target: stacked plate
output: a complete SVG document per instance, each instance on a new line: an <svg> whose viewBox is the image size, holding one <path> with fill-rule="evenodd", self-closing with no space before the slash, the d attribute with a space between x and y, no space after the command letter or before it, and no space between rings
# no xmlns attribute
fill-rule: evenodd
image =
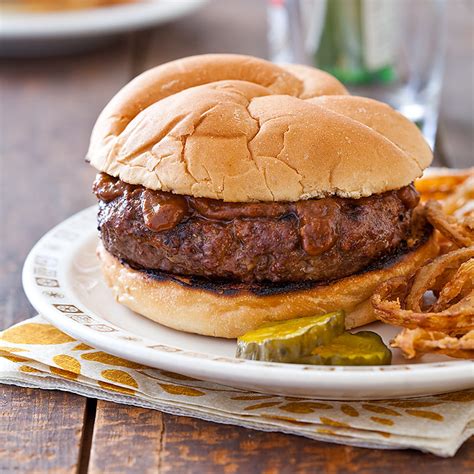
<svg viewBox="0 0 474 474"><path fill-rule="evenodd" d="M133 0L135 1L114 2L109 6L102 6L98 8L93 8L40 12L28 10L8 9L1 11L0 28L0 54L5 56L57 54L84 50L94 47L99 43L109 40L116 34L161 24L191 13L205 3L207 0Z"/></svg>

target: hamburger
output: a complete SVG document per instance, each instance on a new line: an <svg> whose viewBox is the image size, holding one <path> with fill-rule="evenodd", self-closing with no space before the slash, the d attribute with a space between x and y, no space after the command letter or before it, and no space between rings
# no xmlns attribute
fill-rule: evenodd
<svg viewBox="0 0 474 474"><path fill-rule="evenodd" d="M431 227L425 222L413 182L432 161L432 153L416 126L387 105L367 98L350 96L344 86L327 73L303 65L279 66L254 57L216 54L191 57L167 63L143 73L119 91L99 116L92 134L87 160L99 171L92 188L99 200L98 225L100 240L98 251L102 272L117 301L141 315L178 330L226 338L236 337L265 323L344 309L349 329L375 320L370 299L377 285L394 276L409 275L438 252Z"/></svg>

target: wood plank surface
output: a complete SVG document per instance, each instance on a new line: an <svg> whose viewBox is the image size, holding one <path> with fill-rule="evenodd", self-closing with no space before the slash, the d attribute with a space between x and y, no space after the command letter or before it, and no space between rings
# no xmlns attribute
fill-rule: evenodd
<svg viewBox="0 0 474 474"><path fill-rule="evenodd" d="M106 472L123 472L144 473L161 472L161 446L164 428L163 423L163 415L157 411L135 407L129 407L99 400L97 404L97 412L93 434L88 473L99 474Z"/></svg>
<svg viewBox="0 0 474 474"><path fill-rule="evenodd" d="M395 472L404 473L429 472L436 469L437 474L468 473L474 469L474 438L467 442L461 449L455 459L441 459L435 456L408 450L398 451L365 449L313 441L305 438L277 433L266 433L233 426L227 426L195 419L164 414L138 408L126 407L99 401L100 408L95 427L89 472L94 474L104 472L148 473L156 472L173 474L206 473L286 474L311 472L334 473L380 473Z"/></svg>
<svg viewBox="0 0 474 474"><path fill-rule="evenodd" d="M164 433L162 445L162 472L179 474L192 473L223 473L227 474L242 473L283 474L318 472L327 474L336 473L389 473L393 472L422 473L436 470L437 474L468 473L474 468L474 439L465 445L455 459L441 459L435 456L408 450L400 451L386 451L351 447L314 441L305 438L277 433L265 433L238 427L228 426L192 419L168 415L164 415Z"/></svg>
<svg viewBox="0 0 474 474"><path fill-rule="evenodd" d="M74 473L77 469L77 463L82 437L86 398L64 392L48 391L28 389L19 389L10 386L0 385L0 472L47 473Z"/></svg>

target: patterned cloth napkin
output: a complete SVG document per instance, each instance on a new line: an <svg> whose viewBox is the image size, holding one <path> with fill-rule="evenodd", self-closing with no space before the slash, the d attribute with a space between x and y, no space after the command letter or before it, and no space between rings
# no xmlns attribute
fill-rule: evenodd
<svg viewBox="0 0 474 474"><path fill-rule="evenodd" d="M74 339L49 324L40 315L0 332L0 383L47 389L57 389L106 400L155 409L169 413L188 416L265 431L279 431L324 441L363 447L392 449L401 448L413 448L446 457L453 456L464 441L474 434L474 390L421 398L347 402L329 401L254 393L198 380L177 374L151 368L104 353Z"/></svg>

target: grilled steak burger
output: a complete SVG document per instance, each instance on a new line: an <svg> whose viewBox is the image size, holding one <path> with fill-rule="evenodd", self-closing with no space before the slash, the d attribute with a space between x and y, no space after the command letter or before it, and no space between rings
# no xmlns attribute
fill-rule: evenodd
<svg viewBox="0 0 474 474"><path fill-rule="evenodd" d="M98 222L101 241L98 252L105 278L119 302L147 317L175 329L220 337L236 337L267 322L344 309L348 328L359 326L375 319L368 300L379 283L394 276L411 274L437 251L431 228L425 223L413 182L432 161L432 153L415 125L385 104L365 98L351 96L335 78L321 71L303 66L277 66L261 59L235 55L205 55L182 59L151 69L128 84L107 105L94 127L87 159L99 172L92 188L99 200Z"/></svg>

